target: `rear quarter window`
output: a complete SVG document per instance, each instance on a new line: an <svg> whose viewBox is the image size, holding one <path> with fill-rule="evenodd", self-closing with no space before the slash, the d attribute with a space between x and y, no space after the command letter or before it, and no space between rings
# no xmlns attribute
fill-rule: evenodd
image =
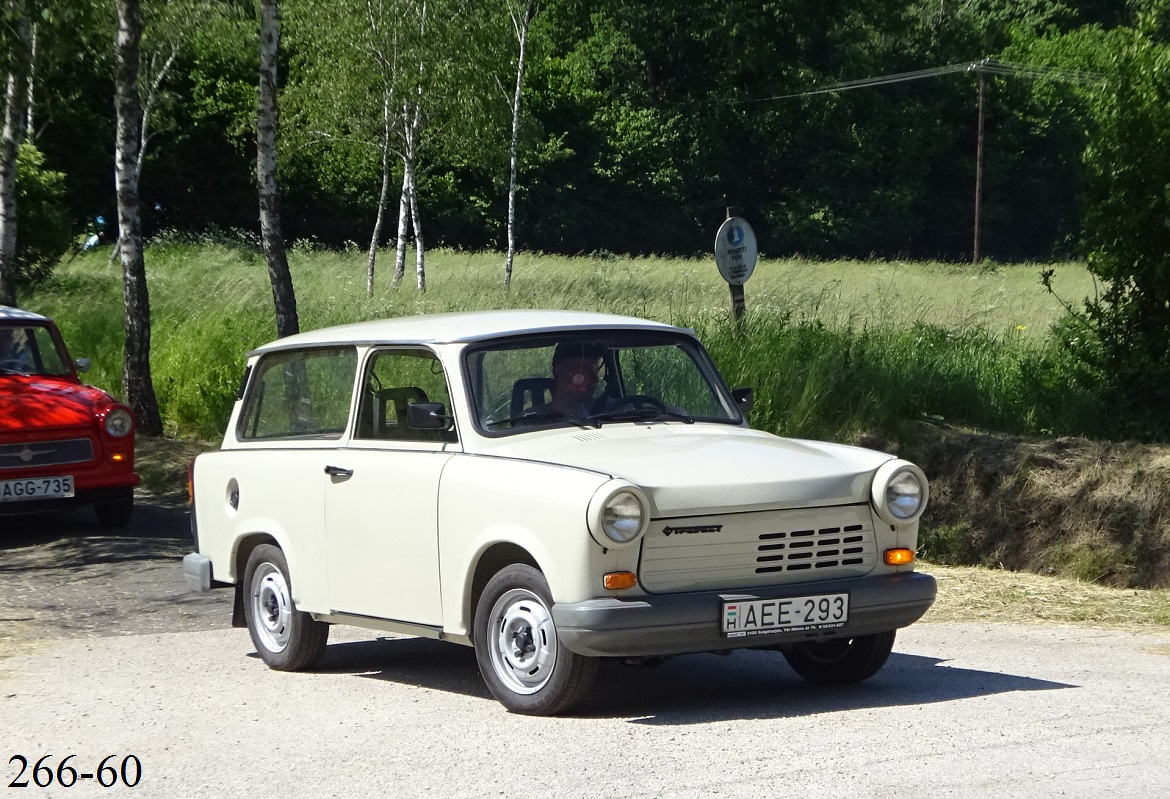
<svg viewBox="0 0 1170 799"><path fill-rule="evenodd" d="M298 439L309 438L338 439L344 433L348 422L357 362L357 351L351 347L337 347L272 353L263 357L256 366L255 373L245 397L238 434L242 440Z"/></svg>

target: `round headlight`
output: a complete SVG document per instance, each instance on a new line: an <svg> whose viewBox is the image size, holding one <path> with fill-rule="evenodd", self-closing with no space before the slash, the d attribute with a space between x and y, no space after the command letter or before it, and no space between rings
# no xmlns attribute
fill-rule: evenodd
<svg viewBox="0 0 1170 799"><path fill-rule="evenodd" d="M920 468L906 460L894 459L882 464L877 470L874 476L871 495L874 508L880 518L888 524L899 525L915 521L922 513L927 503L929 494L928 483L924 474Z"/></svg>
<svg viewBox="0 0 1170 799"><path fill-rule="evenodd" d="M630 491L621 491L609 499L602 509L601 524L604 533L616 543L622 544L630 541L641 531L644 512L639 498Z"/></svg>
<svg viewBox="0 0 1170 799"><path fill-rule="evenodd" d="M586 513L587 523L591 537L602 547L608 549L634 545L645 531L652 513L650 500L638 487L624 480L613 479L599 487L590 499Z"/></svg>
<svg viewBox="0 0 1170 799"><path fill-rule="evenodd" d="M115 438L120 438L124 437L130 433L133 427L133 420L131 414L126 410L122 408L117 408L110 412L106 417L104 426L107 434Z"/></svg>
<svg viewBox="0 0 1170 799"><path fill-rule="evenodd" d="M885 491L885 504L891 514L897 518L905 520L914 516L921 509L923 494L923 486L912 472L905 471L896 475L888 484Z"/></svg>

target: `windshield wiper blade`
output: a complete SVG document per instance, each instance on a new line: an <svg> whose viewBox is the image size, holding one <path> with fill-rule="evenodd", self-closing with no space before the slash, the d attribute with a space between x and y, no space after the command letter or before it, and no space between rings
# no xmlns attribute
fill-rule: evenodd
<svg viewBox="0 0 1170 799"><path fill-rule="evenodd" d="M591 414L589 422L614 421L646 421L664 417L681 421L688 424L694 424L694 419L687 415L666 409L651 407L622 408L620 407Z"/></svg>
<svg viewBox="0 0 1170 799"><path fill-rule="evenodd" d="M582 427L591 426L599 426L588 420L584 420L572 415L557 411L534 411L489 422L488 427L495 428L507 424L511 424L513 428L517 427L517 422L534 424L552 421L565 421L573 425Z"/></svg>

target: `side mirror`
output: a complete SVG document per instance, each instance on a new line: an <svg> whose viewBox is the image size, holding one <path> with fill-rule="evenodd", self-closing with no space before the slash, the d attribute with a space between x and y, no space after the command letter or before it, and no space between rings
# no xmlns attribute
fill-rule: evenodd
<svg viewBox="0 0 1170 799"><path fill-rule="evenodd" d="M91 368L92 362L90 358L76 358L74 364L77 372L86 372Z"/></svg>
<svg viewBox="0 0 1170 799"><path fill-rule="evenodd" d="M732 393L740 413L746 415L752 409L754 402L754 389L747 387L734 389Z"/></svg>
<svg viewBox="0 0 1170 799"><path fill-rule="evenodd" d="M421 403L410 403L407 407L407 423L410 428L424 430L448 430L453 422L453 417L445 413L445 409L442 403L423 402Z"/></svg>

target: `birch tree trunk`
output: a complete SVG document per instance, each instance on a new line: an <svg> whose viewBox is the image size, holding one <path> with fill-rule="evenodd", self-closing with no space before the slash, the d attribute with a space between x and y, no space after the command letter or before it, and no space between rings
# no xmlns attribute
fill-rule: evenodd
<svg viewBox="0 0 1170 799"><path fill-rule="evenodd" d="M390 153L391 119L390 105L393 93L388 89L384 89L383 116L382 155L382 180L375 223L370 244L367 266L367 294L372 296L374 287L376 253L382 230L390 182Z"/></svg>
<svg viewBox="0 0 1170 799"><path fill-rule="evenodd" d="M115 47L115 90L116 136L115 170L125 312L125 345L123 367L123 389L127 403L137 415L137 430L144 435L159 436L162 432L162 425L152 381L150 365L150 341L151 335L150 306L145 272L138 188L138 152L140 147L138 78L141 25L138 0L117 0L118 26Z"/></svg>
<svg viewBox="0 0 1170 799"><path fill-rule="evenodd" d="M35 141L37 134L35 127L35 90L38 44L38 26L37 22L32 22L30 29L30 41L28 67L28 76L26 90L26 116L25 131L29 141Z"/></svg>
<svg viewBox="0 0 1170 799"><path fill-rule="evenodd" d="M145 154L150 136L149 131L149 122L152 109L162 85L177 56L177 48L172 46L170 54L161 68L153 74L145 96L142 102L138 152L136 160L136 173L139 179L143 169ZM120 236L109 258L109 266L121 256L121 239Z"/></svg>
<svg viewBox="0 0 1170 799"><path fill-rule="evenodd" d="M518 43L518 55L512 111L512 125L510 151L510 175L508 195L507 226L507 247L504 282L504 287L509 289L513 270L515 250L515 200L518 171L519 139L521 123L523 78L525 69L527 38L531 22L536 13L536 0L524 0L523 8L512 6L510 12Z"/></svg>
<svg viewBox="0 0 1170 799"><path fill-rule="evenodd" d="M417 288L420 293L424 293L426 285L425 268L425 246L417 193L416 171L416 155L422 127L422 114L421 103L422 87L420 82L418 89L418 98L411 117L406 127L404 170L406 177L405 183L407 187L416 254L416 268ZM420 63L420 75L423 69Z"/></svg>
<svg viewBox="0 0 1170 799"><path fill-rule="evenodd" d="M276 142L278 122L277 103L277 58L279 50L280 28L278 0L260 0L260 52L259 95L257 121L257 177L262 240L272 288L278 338L299 333L299 322L293 285L282 235L280 215L280 197L277 179L277 163Z"/></svg>
<svg viewBox="0 0 1170 799"><path fill-rule="evenodd" d="M16 188L17 156L20 144L24 137L26 116L22 107L28 70L30 48L27 10L24 0L14 0L11 4L17 44L8 58L8 69L5 87L3 128L0 132L0 304L15 306L17 301L16 290L16 277L17 205Z"/></svg>
<svg viewBox="0 0 1170 799"><path fill-rule="evenodd" d="M409 167L410 173L410 188L409 192L411 219L414 230L416 257L416 267L417 289L420 293L425 293L426 287L425 264L425 249L416 188L413 162Z"/></svg>
<svg viewBox="0 0 1170 799"><path fill-rule="evenodd" d="M409 176L406 169L406 158L402 159L404 164L403 178L400 195L398 225L396 246L395 269L391 284L391 289L397 289L403 279L405 270L405 259L409 219Z"/></svg>

